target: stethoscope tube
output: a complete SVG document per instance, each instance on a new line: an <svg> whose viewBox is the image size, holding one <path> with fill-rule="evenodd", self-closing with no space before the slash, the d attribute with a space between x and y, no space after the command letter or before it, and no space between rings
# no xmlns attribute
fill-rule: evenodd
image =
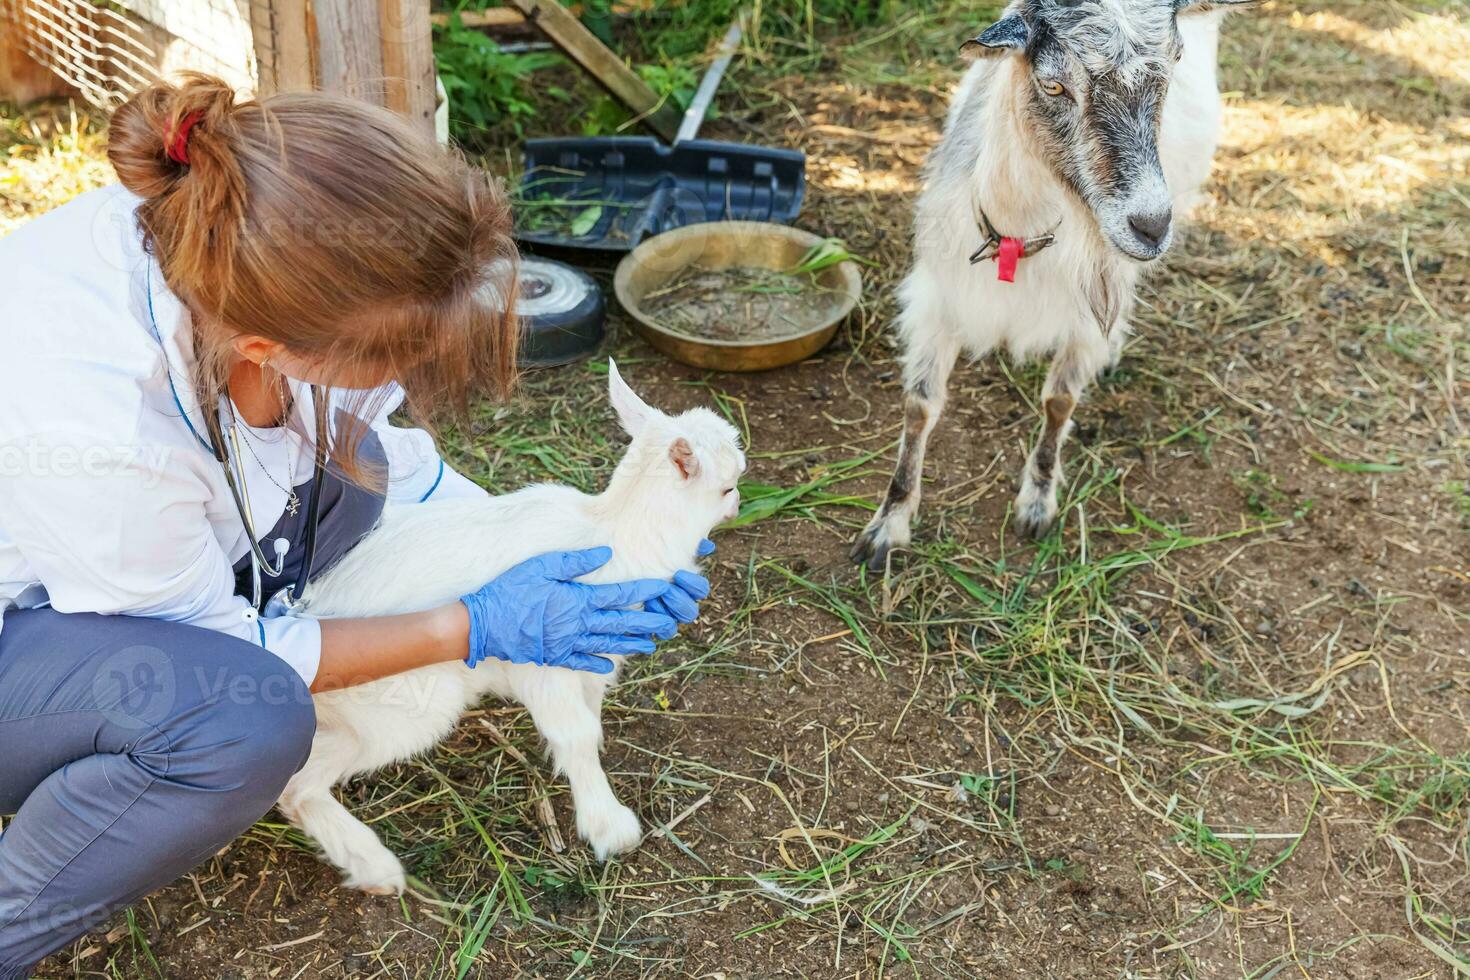
<svg viewBox="0 0 1470 980"><path fill-rule="evenodd" d="M328 411L327 400L321 388L312 385L313 400L316 418L316 434L314 476L308 499L303 565L296 581L283 592L283 602L287 608L293 607L299 597L294 594L299 587L303 592L309 583L315 555L322 487L324 480L326 457L326 438Z"/></svg>
<svg viewBox="0 0 1470 980"><path fill-rule="evenodd" d="M234 451L228 453L217 413L205 411L205 420L216 459L220 464L246 534L251 559L252 605L259 612L264 601L262 574L278 577L284 572L289 543L279 538L274 562L266 557L257 534L248 495L248 487L240 461L242 457L237 426L230 425L230 444ZM316 431L314 476L308 498L303 566L295 581L279 593L286 608L292 608L298 600L297 591L304 589L309 580L315 554L321 495L326 463L327 399L321 386L311 385L315 414Z"/></svg>

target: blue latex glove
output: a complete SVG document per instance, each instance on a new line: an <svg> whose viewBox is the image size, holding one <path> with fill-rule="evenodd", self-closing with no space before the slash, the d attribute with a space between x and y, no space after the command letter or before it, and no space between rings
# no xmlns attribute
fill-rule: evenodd
<svg viewBox="0 0 1470 980"><path fill-rule="evenodd" d="M669 638L678 630L675 619L662 611L630 610L623 607L666 599L677 592L675 603L691 601L682 589L660 580L641 580L615 584L593 585L572 581L606 564L612 558L611 548L602 547L576 552L552 553L532 558L510 569L474 593L461 597L470 617L468 665L473 667L488 656L512 662L567 667L601 673L611 673L614 664L599 654L648 654L656 649L652 637Z"/></svg>
<svg viewBox="0 0 1470 980"><path fill-rule="evenodd" d="M707 578L694 572L682 570L674 574L672 584L678 587L666 596L647 601L644 606L646 610L664 614L681 623L695 622L699 613L698 603L709 595L711 588ZM697 557L706 557L716 550L714 543L706 538L701 540L697 548ZM659 635L659 639L669 639L673 634L666 636Z"/></svg>

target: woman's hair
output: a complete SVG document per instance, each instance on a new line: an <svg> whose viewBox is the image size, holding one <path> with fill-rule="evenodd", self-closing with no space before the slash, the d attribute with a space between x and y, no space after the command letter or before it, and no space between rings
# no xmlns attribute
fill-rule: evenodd
<svg viewBox="0 0 1470 980"><path fill-rule="evenodd" d="M255 335L281 343L292 355L322 365L336 377L387 375L404 387L408 413L422 425L441 407L464 411L476 390L504 398L514 386L518 329L514 317L516 252L510 237L510 210L500 184L453 152L439 147L390 110L323 93L282 94L237 104L233 90L218 78L188 73L178 85L155 84L117 109L109 131L108 157L124 187L144 199L137 212L144 239L170 289L194 313L198 374L193 380L203 406L213 406L224 389L236 336ZM334 463L353 478L374 482L357 463L356 449L382 398L363 391L348 398L356 425L335 425L329 451Z"/></svg>

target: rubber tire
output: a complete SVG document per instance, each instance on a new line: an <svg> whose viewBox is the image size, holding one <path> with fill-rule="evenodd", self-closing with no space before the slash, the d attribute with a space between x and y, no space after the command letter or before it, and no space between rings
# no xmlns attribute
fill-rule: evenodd
<svg viewBox="0 0 1470 980"><path fill-rule="evenodd" d="M519 295L516 308L523 330L519 360L522 367L550 367L568 363L593 353L603 341L607 302L600 287L591 276L569 265L534 256L523 256L520 262Z"/></svg>

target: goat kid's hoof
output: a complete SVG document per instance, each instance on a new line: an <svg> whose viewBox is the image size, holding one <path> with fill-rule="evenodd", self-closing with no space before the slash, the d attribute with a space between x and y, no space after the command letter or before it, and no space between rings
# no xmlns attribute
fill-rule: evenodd
<svg viewBox="0 0 1470 980"><path fill-rule="evenodd" d="M1050 532L1056 522L1058 507L1054 494L1049 490L1043 491L1028 481L1017 496L1015 504L1016 525L1020 532L1034 540L1042 539Z"/></svg>
<svg viewBox="0 0 1470 980"><path fill-rule="evenodd" d="M404 868L397 857L385 848L381 854L363 857L359 860L354 860L346 870L344 886L367 894L388 896L399 895L405 891L407 883Z"/></svg>
<svg viewBox="0 0 1470 980"><path fill-rule="evenodd" d="M894 517L884 518L874 518L855 540L849 552L850 559L856 564L865 566L872 571L879 572L885 569L888 556L893 549L906 546L909 541L907 522Z"/></svg>
<svg viewBox="0 0 1470 980"><path fill-rule="evenodd" d="M611 856L629 851L637 847L642 839L641 825L635 813L628 807L615 803L609 806L577 811L577 835L591 848L598 862L605 861Z"/></svg>

